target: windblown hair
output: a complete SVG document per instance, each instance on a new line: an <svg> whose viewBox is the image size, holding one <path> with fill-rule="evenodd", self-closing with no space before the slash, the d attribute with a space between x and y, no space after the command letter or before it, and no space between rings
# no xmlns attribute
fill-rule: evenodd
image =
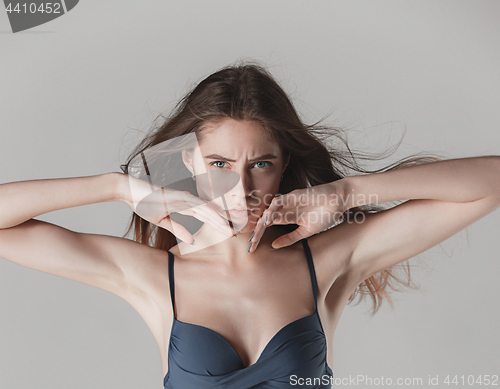
<svg viewBox="0 0 500 389"><path fill-rule="evenodd" d="M386 158L385 153L373 154L353 152L347 142L345 131L340 128L319 125L325 118L311 125L304 124L286 93L265 67L254 61L246 61L225 67L202 80L178 102L168 117L161 116L162 123L151 131L147 135L129 156L126 163L120 166L123 172L129 175L129 164L137 156L149 148L171 139L195 132L200 143L203 136L203 128L205 124L229 118L240 120L254 120L260 123L261 127L281 148L285 159L290 154L290 159L279 188L279 193L285 194L295 190L332 182L352 174L368 174L387 171L442 160L434 156L410 156L377 170L370 170L360 167L357 160L375 161ZM401 286L417 289L410 276L410 265L408 260L373 275L362 282L350 296L349 304L359 295L358 305L367 296L371 297L373 304L372 315L376 313L385 298L392 307L392 301L386 289L400 290ZM133 229L135 231L134 240L164 250L168 250L177 244L175 236L167 230L150 223L134 213L125 236ZM341 217L341 222L351 222L360 216L385 210L382 206L370 204L349 209ZM328 139L333 137L348 149L327 147ZM289 232L297 228L295 224L281 226ZM187 169L182 164L175 169Z"/></svg>

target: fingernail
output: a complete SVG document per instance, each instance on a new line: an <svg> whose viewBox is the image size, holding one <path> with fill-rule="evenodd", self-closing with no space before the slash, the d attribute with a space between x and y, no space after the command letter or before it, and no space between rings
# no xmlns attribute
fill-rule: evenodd
<svg viewBox="0 0 500 389"><path fill-rule="evenodd" d="M193 243L192 241L191 245L195 245L196 243L193 237Z"/></svg>
<svg viewBox="0 0 500 389"><path fill-rule="evenodd" d="M266 226L267 219L267 215L266 215L264 223L264 226Z"/></svg>
<svg viewBox="0 0 500 389"><path fill-rule="evenodd" d="M242 233L235 227L234 228L234 224L232 228L238 232L238 233Z"/></svg>
<svg viewBox="0 0 500 389"><path fill-rule="evenodd" d="M237 234L235 234L231 237L237 237Z"/></svg>
<svg viewBox="0 0 500 389"><path fill-rule="evenodd" d="M252 241L248 246L246 254L248 254L250 248L252 244Z"/></svg>
<svg viewBox="0 0 500 389"><path fill-rule="evenodd" d="M250 241L253 237L255 233L255 230L251 236L248 241L250 242Z"/></svg>

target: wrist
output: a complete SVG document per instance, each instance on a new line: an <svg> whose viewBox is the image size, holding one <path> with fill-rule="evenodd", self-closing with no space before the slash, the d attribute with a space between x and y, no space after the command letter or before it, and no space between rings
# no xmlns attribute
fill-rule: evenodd
<svg viewBox="0 0 500 389"><path fill-rule="evenodd" d="M337 191L339 192L339 204L342 213L343 213L357 205L355 201L355 188L353 176L347 176L339 180L333 182L332 184L334 184L338 187Z"/></svg>
<svg viewBox="0 0 500 389"><path fill-rule="evenodd" d="M114 173L110 173L110 180L112 188L112 201L119 201L127 203L129 202L130 192L128 175L124 173L116 172L112 172Z"/></svg>

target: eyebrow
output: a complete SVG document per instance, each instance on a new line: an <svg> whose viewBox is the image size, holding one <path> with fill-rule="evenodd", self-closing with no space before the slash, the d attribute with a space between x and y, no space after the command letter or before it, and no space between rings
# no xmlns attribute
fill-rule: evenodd
<svg viewBox="0 0 500 389"><path fill-rule="evenodd" d="M212 159L230 162L235 162L236 160L231 159L221 156L217 154L213 154L203 157L207 159ZM251 162L266 159L275 159L279 158L275 155L273 154L266 154L251 160Z"/></svg>

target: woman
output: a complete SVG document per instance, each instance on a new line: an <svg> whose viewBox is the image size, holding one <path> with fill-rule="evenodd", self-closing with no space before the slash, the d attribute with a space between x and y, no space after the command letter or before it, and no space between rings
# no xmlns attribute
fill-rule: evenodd
<svg viewBox="0 0 500 389"><path fill-rule="evenodd" d="M331 388L333 378L331 345L335 328L346 304L357 294L371 296L376 311L392 282L410 284L409 271L404 282L395 277L396 266L440 243L500 206L500 156L487 156L462 159L410 158L385 169L369 172L350 162L350 154L328 149L319 135L328 133L324 127L303 125L285 93L265 69L255 64L226 67L203 80L180 103L174 113L136 148L122 168L125 174L111 173L98 176L17 182L0 185L0 256L25 266L80 281L109 291L128 301L145 320L159 345L165 377L164 388L281 388L300 385L317 388ZM135 211L129 230L134 228L136 241L103 235L80 234L33 218L53 210L106 201L124 201ZM409 200L386 211L372 204ZM347 175L342 168L351 168L366 175Z"/></svg>

